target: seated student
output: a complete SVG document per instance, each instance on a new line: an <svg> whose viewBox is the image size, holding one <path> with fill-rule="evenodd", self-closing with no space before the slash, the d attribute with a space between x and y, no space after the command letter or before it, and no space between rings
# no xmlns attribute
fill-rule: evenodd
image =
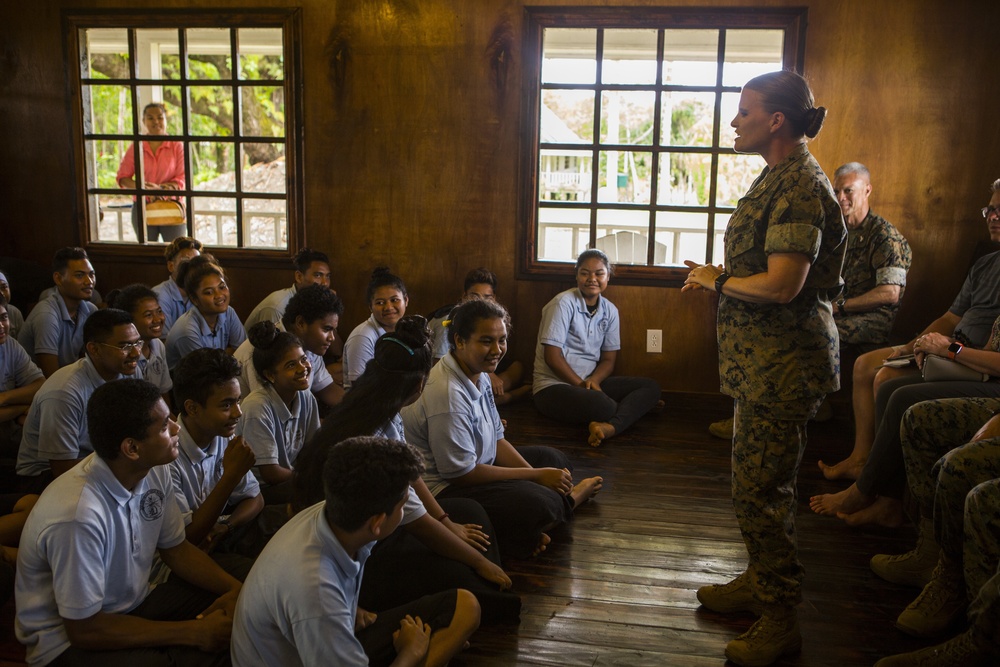
<svg viewBox="0 0 1000 667"><path fill-rule="evenodd" d="M530 392L530 385L518 387L524 373L524 368L520 361L515 361L505 358L501 363L496 372L488 375L494 395L495 402L500 405L516 400ZM485 268L478 268L470 271L465 278L462 299L475 298L494 300L498 282L495 274ZM440 308L429 316L430 321L429 325L433 333L433 347L435 363L450 352L450 345L447 334L447 323L451 312L458 304L451 304Z"/></svg>
<svg viewBox="0 0 1000 667"><path fill-rule="evenodd" d="M266 320L276 324L280 322L290 299L302 288L316 284L329 288L331 277L329 258L325 253L304 247L293 258L293 263L295 267L294 282L292 286L271 293L255 307L245 321L244 326L248 330L256 323Z"/></svg>
<svg viewBox="0 0 1000 667"><path fill-rule="evenodd" d="M449 330L453 351L431 370L426 388L418 400L402 410L406 440L416 446L424 456L426 468L424 481L437 498L470 498L480 503L491 519L502 556L520 558L532 556L543 550L551 540L545 531L572 518L574 509L594 496L601 488L601 477L588 478L574 485L568 459L560 451L547 447L524 447L516 450L506 439L486 373L494 370L506 351L508 313L496 302L474 299L461 304L453 313Z"/></svg>
<svg viewBox="0 0 1000 667"><path fill-rule="evenodd" d="M9 333L9 306L4 295L0 292L0 446L6 447L20 441L20 426L23 422L33 398L44 382L44 377L40 369L32 363L28 355L19 344Z"/></svg>
<svg viewBox="0 0 1000 667"><path fill-rule="evenodd" d="M281 327L299 339L313 369L310 375L310 389L317 399L327 405L332 406L339 404L344 394L343 387L336 383L324 364L323 357L335 339L337 326L344 307L338 295L328 288L318 285L312 285L301 289L289 300L281 321ZM233 356L242 366L240 381L241 396L245 398L248 394L262 386L253 367L252 360L254 349L249 339L238 347Z"/></svg>
<svg viewBox="0 0 1000 667"><path fill-rule="evenodd" d="M0 295L5 299L9 322L9 328L8 335L16 340L24 323L24 319L22 313L15 305L11 303L11 293L9 281L5 273L0 269Z"/></svg>
<svg viewBox="0 0 1000 667"><path fill-rule="evenodd" d="M184 357L175 370L175 393L179 415L179 455L170 465L178 504L185 522L187 540L210 553L225 542L231 551L252 557L258 553L267 539L243 541L239 539L250 533L260 534L255 524L264 506L258 483L250 471L255 462L253 451L242 437L234 437L240 413L239 381L240 363L219 349L203 348ZM234 570L226 568L232 575L242 578Z"/></svg>
<svg viewBox="0 0 1000 667"><path fill-rule="evenodd" d="M541 413L552 419L588 425L590 446L599 446L604 440L621 433L660 402L660 386L651 378L612 376L620 344L619 317L617 308L602 295L613 271L608 257L601 250L593 249L582 252L576 263L576 287L554 297L543 309L537 342L532 391L535 404Z"/></svg>
<svg viewBox="0 0 1000 667"><path fill-rule="evenodd" d="M387 267L378 267L373 270L366 292L366 301L372 314L366 321L358 325L351 333L344 344L343 371L344 389L349 390L352 382L363 373L366 365L373 355L375 341L384 334L394 331L396 323L405 315L408 302L408 294L403 280L389 271Z"/></svg>
<svg viewBox="0 0 1000 667"><path fill-rule="evenodd" d="M41 301L31 310L18 337L18 341L33 358L46 377L50 377L55 371L78 360L83 346L83 328L87 318L98 309L89 299L93 293L96 282L95 272L84 249L66 247L56 252L53 261L53 279L56 284L56 293Z"/></svg>
<svg viewBox="0 0 1000 667"><path fill-rule="evenodd" d="M0 495L0 605L4 604L13 597L18 546L25 521L38 499L37 495L16 493Z"/></svg>
<svg viewBox="0 0 1000 667"><path fill-rule="evenodd" d="M233 626L232 657L234 667L265 665L347 665L444 666L460 651L479 624L479 607L473 594L461 589L447 591L374 614L359 606L358 595L366 563L376 540L387 538L400 523L409 486L422 470L420 455L404 442L372 437L346 439L331 449L323 470L325 499L294 516L267 545L252 569L238 603Z"/></svg>
<svg viewBox="0 0 1000 667"><path fill-rule="evenodd" d="M85 358L58 371L42 385L36 394L28 411L15 471L32 491L39 492L54 478L64 473L93 451L88 434L86 405L94 390L105 383L132 375L136 372L142 341L128 313L115 309L105 309L93 314L84 325Z"/></svg>
<svg viewBox="0 0 1000 667"><path fill-rule="evenodd" d="M292 488L291 484L296 457L303 446L319 428L318 404L309 387L312 368L298 338L287 332L280 331L270 322L264 321L251 328L250 339L254 347L253 365L262 386L248 395L242 404L243 416L237 427L237 434L243 436L252 448L256 459L256 474L262 485L265 501L269 504L286 504L290 499Z"/></svg>
<svg viewBox="0 0 1000 667"><path fill-rule="evenodd" d="M521 599L503 590L511 588L510 578L502 571L497 543L489 539L492 528L488 516L477 502L463 498L437 501L420 478L412 484L400 529L374 547L360 593L361 605L369 609L387 609L428 594L456 587L470 590L480 602L484 622L518 620ZM298 457L294 482L293 510L299 511L323 499L323 463L331 447L349 437L373 435L402 441L403 428L399 410L418 399L431 366L430 335L423 317L405 317L397 324L395 331L376 340L374 357L341 404L330 413L317 435L309 440Z"/></svg>
<svg viewBox="0 0 1000 667"><path fill-rule="evenodd" d="M26 646L29 665L81 666L102 665L223 665L227 656L216 652L228 650L232 615L241 585L185 539L184 528L167 465L177 456L177 427L157 389L143 380L128 379L99 386L87 407L88 434L96 452L47 488L28 517L21 538L16 579L16 636ZM176 576L151 590L148 577L156 551Z"/></svg>
<svg viewBox="0 0 1000 667"><path fill-rule="evenodd" d="M163 311L165 320L161 337L166 340L170 330L177 319L188 310L193 307L182 287L179 277L180 269L183 263L199 255L203 246L201 242L193 238L185 236L179 236L172 241L164 248L164 255L169 275L167 279L152 288L157 294L159 303Z"/></svg>
<svg viewBox="0 0 1000 667"><path fill-rule="evenodd" d="M167 359L169 368L174 368L181 358L194 350L207 347L224 350L231 355L246 339L246 333L235 311L230 305L230 292L224 271L212 255L204 254L183 263L179 276L194 307L183 314L176 320L167 343Z"/></svg>
<svg viewBox="0 0 1000 667"><path fill-rule="evenodd" d="M143 344L138 361L136 377L144 379L158 387L166 402L170 405L169 394L173 384L166 362L166 350L161 338L164 327L165 317L155 292L144 284L133 284L119 290L114 290L108 294L108 306L130 313Z"/></svg>

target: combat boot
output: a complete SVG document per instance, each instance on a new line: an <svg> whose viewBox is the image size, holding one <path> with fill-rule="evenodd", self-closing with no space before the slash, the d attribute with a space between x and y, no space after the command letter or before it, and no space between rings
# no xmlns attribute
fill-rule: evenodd
<svg viewBox="0 0 1000 667"><path fill-rule="evenodd" d="M920 594L900 615L895 624L897 628L906 633L918 637L926 637L940 634L965 613L968 605L965 597L963 576L959 567L942 555L932 575L931 579Z"/></svg>
<svg viewBox="0 0 1000 667"><path fill-rule="evenodd" d="M726 658L738 665L745 667L762 667L773 663L783 656L798 652L801 648L801 634L795 609L790 607L767 606L758 620L752 625L748 631L728 643L725 652Z"/></svg>
<svg viewBox="0 0 1000 667"><path fill-rule="evenodd" d="M917 543L914 549L904 554L892 555L881 554L873 556L870 562L871 569L879 577L892 583L923 588L929 581L937 563L940 550L933 537L933 521L925 518L920 521Z"/></svg>
<svg viewBox="0 0 1000 667"><path fill-rule="evenodd" d="M990 650L977 643L970 630L944 643L913 652L886 657L876 663L875 667L986 667L992 664L996 657Z"/></svg>
<svg viewBox="0 0 1000 667"><path fill-rule="evenodd" d="M744 612L759 613L760 606L753 596L749 573L745 571L735 579L725 584L703 586L699 588L696 595L700 603L709 610L720 613L735 613Z"/></svg>
<svg viewBox="0 0 1000 667"><path fill-rule="evenodd" d="M708 430L715 437L731 441L733 439L734 425L734 419L730 416L729 418L711 423Z"/></svg>

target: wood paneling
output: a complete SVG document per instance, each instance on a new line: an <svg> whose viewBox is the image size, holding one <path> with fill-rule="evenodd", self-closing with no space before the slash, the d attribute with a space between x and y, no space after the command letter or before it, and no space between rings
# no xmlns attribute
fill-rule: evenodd
<svg viewBox="0 0 1000 667"><path fill-rule="evenodd" d="M513 354L530 361L541 305L570 283L514 281L515 227L517 223L519 104L523 0L301 0L303 32L306 213L307 242L334 257L334 283L348 305L341 330L345 334L368 314L360 298L372 266L385 263L406 279L411 291L411 311L424 313L454 300L462 275L474 266L489 265L501 278L499 297L511 308L515 324ZM828 172L850 159L866 162L874 174L873 208L898 226L912 243L915 259L897 330L910 333L945 310L961 283L975 242L985 236L978 210L988 199L987 185L1000 175L1000 135L994 117L999 102L991 34L1000 19L1000 4L915 0L905 3L808 0L740 1L672 0L673 5L807 6L806 71L819 103L831 109L826 126L811 148ZM4 205L0 255L13 254L46 263L57 246L78 243L60 10L123 6L107 0L38 0L29 12L10 2L0 7L0 135L8 155L0 190ZM607 294L620 308L625 324L620 372L653 375L665 389L711 392L717 390L714 296L682 294L676 289L613 285ZM231 272L235 308L244 315L267 293L289 283L289 268L268 263L258 268L235 267ZM159 282L163 265L149 260L107 260L96 258L101 290L135 280ZM664 354L647 355L644 343L646 328L664 329ZM217 0L212 6L268 6L267 0ZM203 7L196 0L161 0L158 7ZM607 4L596 0L549 0L552 5ZM660 3L623 0L623 4L652 6Z"/></svg>

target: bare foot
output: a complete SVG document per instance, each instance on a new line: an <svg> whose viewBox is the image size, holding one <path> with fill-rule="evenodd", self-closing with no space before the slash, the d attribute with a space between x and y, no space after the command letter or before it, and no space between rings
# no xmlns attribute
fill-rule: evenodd
<svg viewBox="0 0 1000 667"><path fill-rule="evenodd" d="M599 422L593 421L588 424L589 434L588 443L593 447L597 447L601 445L604 440L613 437L616 432L614 428L611 424L604 422Z"/></svg>
<svg viewBox="0 0 1000 667"><path fill-rule="evenodd" d="M665 402L662 400L658 400L656 404L649 410L649 414L657 414L662 413L665 407Z"/></svg>
<svg viewBox="0 0 1000 667"><path fill-rule="evenodd" d="M573 503L574 508L577 508L584 504L599 493L602 488L604 478L597 476L589 478L585 479L575 485L569 495Z"/></svg>
<svg viewBox="0 0 1000 667"><path fill-rule="evenodd" d="M852 456L833 465L827 465L821 459L817 464L826 479L830 480L845 479L857 480L860 475L861 471L867 459L856 458Z"/></svg>
<svg viewBox="0 0 1000 667"><path fill-rule="evenodd" d="M540 534L540 539L537 548L532 552L532 557L534 557L545 551L547 547L551 542L551 538L544 532Z"/></svg>
<svg viewBox="0 0 1000 667"><path fill-rule="evenodd" d="M810 498L810 508L816 513L828 516L836 516L842 514L852 514L868 507L875 501L875 497L866 496L859 491L856 484L852 484L849 488L838 493L817 495Z"/></svg>
<svg viewBox="0 0 1000 667"><path fill-rule="evenodd" d="M896 528L902 525L904 515L902 501L887 497L878 497L870 506L852 513L838 512L837 517L843 520L850 526L857 526L869 524L873 524L891 528Z"/></svg>

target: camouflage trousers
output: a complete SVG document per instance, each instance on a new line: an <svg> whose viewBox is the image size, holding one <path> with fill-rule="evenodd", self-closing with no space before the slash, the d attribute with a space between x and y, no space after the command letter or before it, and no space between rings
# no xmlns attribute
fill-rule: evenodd
<svg viewBox="0 0 1000 667"><path fill-rule="evenodd" d="M1000 399L986 398L951 398L919 402L905 412L901 421L900 432L907 483L923 517L928 518L932 517L937 476L933 472L933 468L939 459L953 449L967 443L1000 405Z"/></svg>
<svg viewBox="0 0 1000 667"><path fill-rule="evenodd" d="M968 616L972 632L982 644L989 646L996 652L1000 653L1000 479L994 479L977 485L969 493L965 502L964 574L970 602Z"/></svg>
<svg viewBox="0 0 1000 667"><path fill-rule="evenodd" d="M732 462L732 495L736 516L748 553L748 571L755 598L763 604L792 606L800 602L804 569L799 559L795 526L797 503L796 477L807 440L806 425L823 401L821 397L776 403L752 403L741 401L735 402Z"/></svg>

